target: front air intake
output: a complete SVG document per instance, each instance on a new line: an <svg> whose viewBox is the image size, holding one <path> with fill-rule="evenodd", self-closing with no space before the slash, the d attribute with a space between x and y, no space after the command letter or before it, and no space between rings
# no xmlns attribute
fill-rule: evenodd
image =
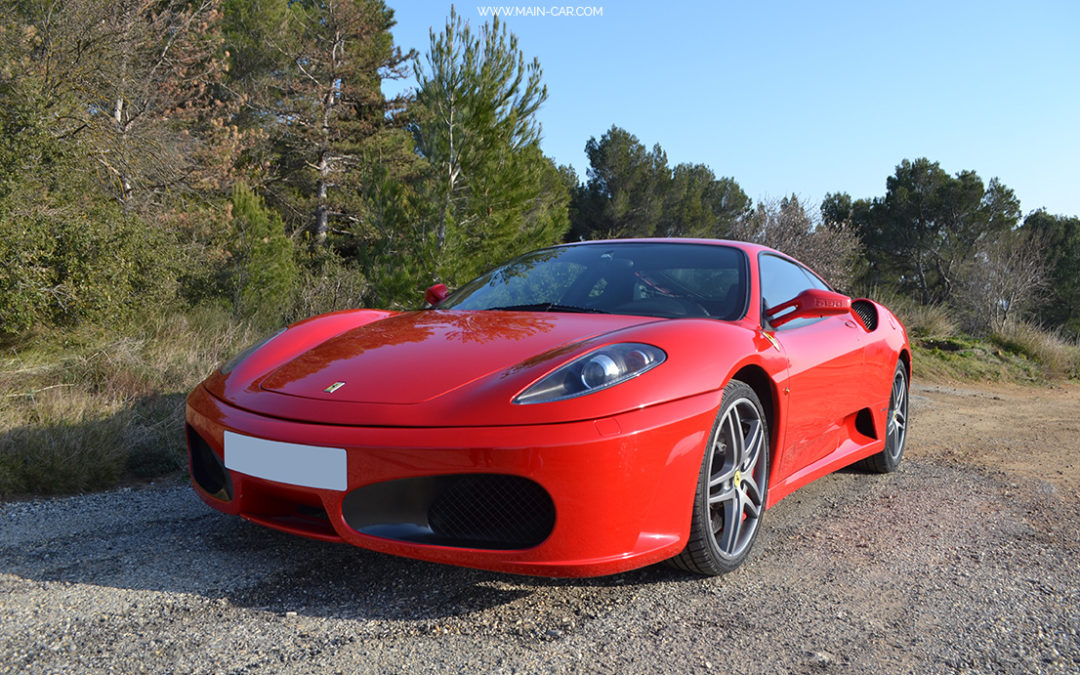
<svg viewBox="0 0 1080 675"><path fill-rule="evenodd" d="M544 488L528 478L502 474L463 474L404 479L365 486L346 495L342 505L344 519L349 526L361 533L404 541L448 546L506 550L530 548L539 544L549 536L555 525L555 505Z"/></svg>
<svg viewBox="0 0 1080 675"><path fill-rule="evenodd" d="M221 461L204 438L189 424L186 428L189 452L189 460L192 479L204 492L217 499L224 501L230 501L233 496L233 487L230 474Z"/></svg>

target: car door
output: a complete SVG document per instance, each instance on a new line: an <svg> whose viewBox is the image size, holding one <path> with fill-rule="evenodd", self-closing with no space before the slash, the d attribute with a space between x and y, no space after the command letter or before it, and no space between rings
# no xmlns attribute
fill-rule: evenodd
<svg viewBox="0 0 1080 675"><path fill-rule="evenodd" d="M858 401L853 384L861 375L865 345L864 334L849 315L797 319L774 329L765 321L764 311L789 300L808 288L831 289L817 276L794 261L771 254L761 254L759 261L763 306L763 328L781 344L789 362L789 378L786 384L788 403L786 446L781 452L778 469L782 475L791 475L833 452L838 447L840 426L847 416L857 411Z"/></svg>

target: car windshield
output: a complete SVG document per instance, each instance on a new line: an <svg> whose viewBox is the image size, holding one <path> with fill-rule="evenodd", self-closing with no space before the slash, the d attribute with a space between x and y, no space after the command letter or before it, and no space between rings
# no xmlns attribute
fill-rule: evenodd
<svg viewBox="0 0 1080 675"><path fill-rule="evenodd" d="M528 253L468 283L439 304L438 309L547 311L607 313L665 317L710 317L733 321L745 315L747 302L747 262L744 252L730 246L686 243L605 242L551 248Z"/></svg>

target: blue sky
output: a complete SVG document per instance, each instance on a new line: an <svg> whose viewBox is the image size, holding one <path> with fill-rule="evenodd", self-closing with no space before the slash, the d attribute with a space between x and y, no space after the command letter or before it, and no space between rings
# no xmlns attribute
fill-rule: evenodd
<svg viewBox="0 0 1080 675"><path fill-rule="evenodd" d="M1024 213L1042 207L1055 214L1080 214L1080 2L1018 2L883 2L680 1L576 0L480 1L454 6L475 27L487 20L479 8L519 6L547 9L549 16L505 16L526 57L539 59L550 96L540 112L545 153L586 177L585 143L616 124L637 136L647 147L659 142L672 166L682 162L707 164L718 176L733 176L754 201L794 193L816 205L828 192L847 192L857 198L884 195L886 179L902 159L926 156L951 174L971 168L986 181L995 176L1017 193ZM451 3L435 0L387 0L399 24L393 30L396 43L426 56L431 26L443 30ZM600 16L551 16L552 7L598 8ZM411 81L383 86L390 90L414 85Z"/></svg>

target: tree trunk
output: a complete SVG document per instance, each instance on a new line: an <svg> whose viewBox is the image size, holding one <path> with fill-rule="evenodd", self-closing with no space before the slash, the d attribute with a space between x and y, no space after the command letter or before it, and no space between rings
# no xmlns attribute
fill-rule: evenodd
<svg viewBox="0 0 1080 675"><path fill-rule="evenodd" d="M317 167L319 176L316 187L315 240L317 245L324 246L327 237L329 209L328 202L328 189L331 171L330 152L330 128L332 108L335 104L335 90L333 84L323 97L322 126L322 146Z"/></svg>
<svg viewBox="0 0 1080 675"><path fill-rule="evenodd" d="M437 234L437 252L442 253L445 244L447 215L451 205L457 178L460 170L456 165L456 153L454 131L454 114L455 110L453 98L451 99L449 108L448 140L447 185L446 194L440 209L440 219Z"/></svg>
<svg viewBox="0 0 1080 675"><path fill-rule="evenodd" d="M329 168L329 164L327 156L328 152L324 150L321 154L318 168L320 177L317 183L317 204L315 214L315 224L314 231L316 243L320 246L324 244L327 237L329 208L327 203Z"/></svg>
<svg viewBox="0 0 1080 675"><path fill-rule="evenodd" d="M917 252L915 258L917 275L922 296L922 302L924 305L930 303L930 297L925 267L922 258L921 252Z"/></svg>

